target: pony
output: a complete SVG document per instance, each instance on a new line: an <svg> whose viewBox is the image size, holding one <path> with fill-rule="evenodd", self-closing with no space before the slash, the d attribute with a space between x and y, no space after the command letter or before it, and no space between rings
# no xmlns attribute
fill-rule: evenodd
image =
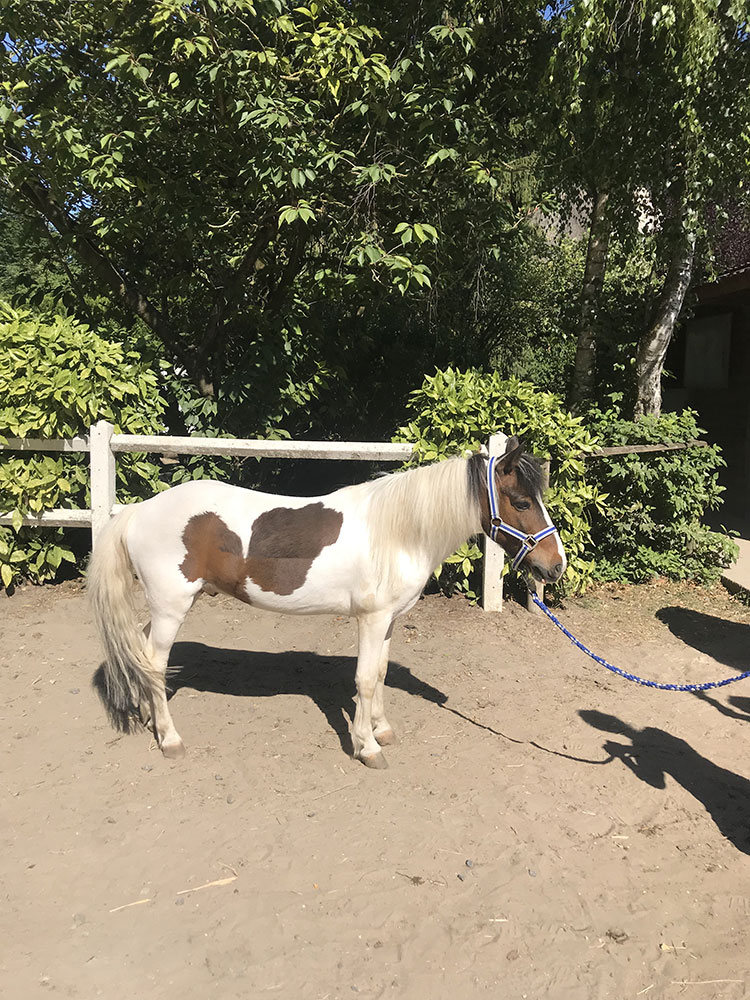
<svg viewBox="0 0 750 1000"><path fill-rule="evenodd" d="M384 711L384 688L394 621L416 603L434 569L471 536L482 532L505 549L524 572L543 583L555 583L565 571L566 559L562 544L543 503L541 470L516 437L510 437L504 455L493 459L479 453L395 472L318 497L277 496L207 480L184 483L118 511L97 540L88 572L89 599L106 654L97 686L114 728L129 732L138 719L151 726L163 755L174 759L186 751L169 712L165 685L169 653L186 615L201 592L228 594L255 608L295 615L324 613L356 617L358 628L355 713L351 730L354 757L370 768L387 767L382 748L396 740ZM133 585L134 574L144 591L151 621L143 629L139 626Z"/></svg>

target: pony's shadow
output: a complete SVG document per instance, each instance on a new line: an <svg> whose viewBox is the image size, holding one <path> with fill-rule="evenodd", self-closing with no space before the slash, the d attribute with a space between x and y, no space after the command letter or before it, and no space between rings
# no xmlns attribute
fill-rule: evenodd
<svg viewBox="0 0 750 1000"><path fill-rule="evenodd" d="M687 742L653 726L638 730L614 716L597 711L581 710L579 715L586 723L599 730L623 736L630 740L629 745L607 740L603 745L606 752L622 761L636 777L655 788L664 790L668 774L698 800L705 808L722 834L741 852L750 855L750 780L717 765L694 750Z"/></svg>
<svg viewBox="0 0 750 1000"><path fill-rule="evenodd" d="M348 656L324 656L304 651L260 652L218 648L195 642L181 642L173 645L167 682L169 697L185 686L195 690L239 697L262 698L289 694L305 696L317 705L338 737L343 751L349 755L353 752L348 723L353 717L353 700L356 692L354 680L356 658ZM385 687L395 688L439 705L448 699L443 692L417 677L401 664L390 661Z"/></svg>
<svg viewBox="0 0 750 1000"><path fill-rule="evenodd" d="M677 606L670 606L660 609L656 614L657 619L666 625L673 634L686 644L710 656L714 659L734 669L745 670L750 666L748 652L750 648L750 625L731 621L697 611Z"/></svg>

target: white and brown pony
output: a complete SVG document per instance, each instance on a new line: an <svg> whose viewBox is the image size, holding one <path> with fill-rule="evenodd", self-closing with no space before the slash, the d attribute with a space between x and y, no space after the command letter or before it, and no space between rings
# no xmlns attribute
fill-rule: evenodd
<svg viewBox="0 0 750 1000"><path fill-rule="evenodd" d="M150 719L161 750L168 757L182 756L185 749L168 710L165 682L169 653L184 619L200 592L229 594L254 607L289 614L327 613L357 617L359 632L356 709L352 729L354 756L370 767L386 767L381 746L395 741L384 711L384 686L394 619L414 606L433 570L467 538L482 531L495 539L540 582L558 581L566 565L563 548L542 501L541 470L515 437L509 439L505 455L491 462L479 453L398 472L317 498L273 496L213 481L196 481L177 486L119 512L102 533L91 561L87 587L106 653L99 687L113 725L128 732L133 718ZM151 620L143 631L138 625L132 583L135 572L145 592Z"/></svg>

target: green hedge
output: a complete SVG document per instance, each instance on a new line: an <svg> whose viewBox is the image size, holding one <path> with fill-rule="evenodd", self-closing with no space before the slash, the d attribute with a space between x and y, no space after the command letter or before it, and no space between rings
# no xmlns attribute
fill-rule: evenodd
<svg viewBox="0 0 750 1000"><path fill-rule="evenodd" d="M716 510L722 503L718 472L725 464L717 445L660 453L630 454L591 459L587 463L587 480L609 496L606 512L595 512L591 528L595 564L594 577L598 580L639 583L661 575L673 580L691 579L700 582L713 582L737 556L737 546L726 535L711 530L700 521L707 510ZM621 419L616 410L595 410L586 419L603 446L688 442L699 438L704 433L697 423L697 414L690 410L632 421Z"/></svg>
<svg viewBox="0 0 750 1000"><path fill-rule="evenodd" d="M58 438L87 434L90 424L102 418L113 423L117 432L142 434L163 431L161 416L166 406L158 390L155 362L97 335L90 328L64 315L37 315L14 309L0 300L0 436ZM24 454L5 452L0 456L0 509L15 512L14 528L0 527L0 581L8 589L24 578L38 583L55 578L62 563L77 561L71 542L72 534L68 529L20 527L21 517L54 508L85 508L90 506L88 462L87 454ZM158 465L135 453L118 458L118 497L121 501L148 496L161 489Z"/></svg>
<svg viewBox="0 0 750 1000"><path fill-rule="evenodd" d="M552 461L552 485L546 502L568 553L569 567L556 593L581 593L592 580L642 582L660 574L673 579L714 580L736 555L736 546L724 535L710 530L700 522L706 510L716 509L722 502L717 470L724 464L717 446L657 454L582 459L581 454L606 445L688 441L702 434L691 411L633 422L622 420L615 410L590 412L584 420L569 413L558 395L537 390L531 383L482 372L449 368L427 377L408 400L408 422L397 430L394 440L414 442L416 461L432 461L481 447L495 431L520 435L530 452ZM0 302L0 434L22 437L69 437L82 434L98 419L110 420L120 433L160 433L165 403L158 389L157 361L105 339L70 317L19 312ZM24 514L57 507L89 507L87 455L21 455L5 452L0 457L0 508ZM0 528L0 580L7 589L23 578L38 582L54 578L63 562L75 562L76 555L67 530L20 528ZM143 498L163 488L159 467L142 455L121 455L118 460L118 497L123 500ZM437 575L443 591L477 595L481 550L471 541L448 559Z"/></svg>

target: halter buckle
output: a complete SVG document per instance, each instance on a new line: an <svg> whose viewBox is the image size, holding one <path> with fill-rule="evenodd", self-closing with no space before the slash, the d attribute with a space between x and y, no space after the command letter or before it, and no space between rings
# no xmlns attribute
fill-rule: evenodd
<svg viewBox="0 0 750 1000"><path fill-rule="evenodd" d="M523 544L529 551L534 549L538 543L537 537L533 535L528 535L525 540Z"/></svg>

